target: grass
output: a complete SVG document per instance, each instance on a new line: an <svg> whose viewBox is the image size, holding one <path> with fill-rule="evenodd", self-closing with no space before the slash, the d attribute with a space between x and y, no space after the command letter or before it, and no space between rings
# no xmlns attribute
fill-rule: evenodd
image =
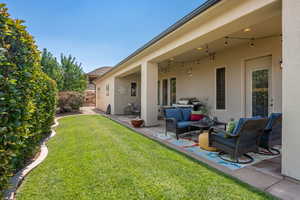
<svg viewBox="0 0 300 200"><path fill-rule="evenodd" d="M60 199L154 199L226 199L230 200L237 199L271 199L273 198L231 178L223 175L175 151L165 147L154 141L146 138L104 117L94 115L82 116L63 117L57 130L57 135L48 142L49 154L43 163L29 174L18 191L17 200L51 199L55 200Z"/></svg>

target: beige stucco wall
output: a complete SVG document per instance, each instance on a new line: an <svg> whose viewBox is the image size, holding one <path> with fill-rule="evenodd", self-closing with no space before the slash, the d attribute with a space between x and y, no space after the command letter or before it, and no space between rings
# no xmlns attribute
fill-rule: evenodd
<svg viewBox="0 0 300 200"><path fill-rule="evenodd" d="M106 111L107 107L109 104L111 105L112 113L114 113L114 105L115 105L114 101L115 97L114 92L115 78L113 77L109 77L107 78L97 82L96 87L96 107L101 110L104 111ZM106 85L109 85L109 96L106 96Z"/></svg>
<svg viewBox="0 0 300 200"><path fill-rule="evenodd" d="M140 80L141 76L140 73L135 73L124 77L116 78L115 83L115 90L116 88L115 95L116 95L115 102L115 114L124 114L124 110L128 105L130 103L134 103L140 105L141 105L141 92L140 87L141 89L141 84ZM131 96L131 83L136 81L137 85L137 95L135 96Z"/></svg>
<svg viewBox="0 0 300 200"><path fill-rule="evenodd" d="M282 170L283 174L300 180L300 158L299 160L300 148L299 146L300 142L299 124L300 108L300 89L299 84L300 76L300 58L299 54L300 50L300 17L299 13L300 7L300 1L283 0L283 117L283 127Z"/></svg>
<svg viewBox="0 0 300 200"><path fill-rule="evenodd" d="M176 76L177 82L177 101L183 97L196 97L201 100L207 100L211 108L211 114L223 120L228 120L232 117L236 119L245 115L244 111L245 93L245 75L244 66L245 60L252 58L269 55L272 55L272 70L271 68L272 78L271 95L274 100L273 112L281 112L282 96L280 60L281 60L281 38L279 37L255 41L255 47L251 48L246 44L241 45L229 48L217 53L214 61L210 61L207 57L197 62L188 62L185 64L175 63L170 66L169 72L165 73L159 73L159 80L169 79ZM226 67L226 94L226 110L215 110L215 69L218 67ZM187 70L192 68L192 76L188 75ZM161 103L162 101L162 94L161 96Z"/></svg>

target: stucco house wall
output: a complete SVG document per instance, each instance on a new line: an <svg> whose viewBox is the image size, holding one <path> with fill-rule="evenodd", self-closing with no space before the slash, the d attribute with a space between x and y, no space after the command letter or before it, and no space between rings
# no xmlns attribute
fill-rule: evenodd
<svg viewBox="0 0 300 200"><path fill-rule="evenodd" d="M205 58L195 63L188 63L184 66L178 62L171 65L168 73L159 72L159 79L161 82L161 86L160 90L162 94L162 80L167 78L170 82L170 78L176 77L177 96L177 101L181 98L192 97L196 97L200 100L208 100L212 115L216 116L221 119L227 121L232 117L236 119L245 115L245 69L245 60L263 56L272 55L271 82L271 96L274 100L273 112L281 112L282 108L282 76L280 65L281 57L281 37L276 37L257 41L252 49L246 44L226 49L221 52L217 52L214 62L208 59L210 58ZM226 110L215 110L215 69L218 67L226 67ZM192 77L186 71L192 67ZM161 97L160 103L162 101L162 95L159 96ZM168 101L170 103L170 97Z"/></svg>
<svg viewBox="0 0 300 200"><path fill-rule="evenodd" d="M140 73L135 73L125 77L117 78L115 80L115 89L116 87L115 96L116 94L115 103L115 108L114 113L117 114L124 114L124 110L128 105L129 103L133 103L139 105L141 105L141 95L140 84L141 86L140 79ZM131 83L134 82L137 84L137 89L136 96L131 96Z"/></svg>
<svg viewBox="0 0 300 200"><path fill-rule="evenodd" d="M111 112L114 113L114 105L115 105L114 101L115 97L114 92L115 92L114 88L115 82L115 78L113 77L109 77L107 78L97 82L96 85L96 108L97 108L103 111L106 111L108 105L110 104L111 106ZM109 86L109 92L107 96L106 87Z"/></svg>

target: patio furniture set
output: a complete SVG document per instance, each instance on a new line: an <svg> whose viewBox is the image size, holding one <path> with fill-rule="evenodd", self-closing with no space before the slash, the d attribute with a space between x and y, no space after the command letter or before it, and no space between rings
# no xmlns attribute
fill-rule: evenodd
<svg viewBox="0 0 300 200"><path fill-rule="evenodd" d="M176 134L176 138L185 137L191 137L200 135L199 146L207 150L219 150L218 156L225 161L243 164L251 163L254 159L247 153L252 152L268 155L276 155L281 154L279 150L272 148L277 145L281 145L282 113L273 113L267 118L260 117L258 116L250 118L241 118L235 125L234 129L230 131L227 128L227 123L221 122L216 119L212 119L205 115L201 115L197 118L195 118L191 108L185 107L179 108L169 108L164 110L165 120L165 133L172 132ZM241 161L240 159L241 155L248 159ZM231 158L227 158L228 155Z"/></svg>

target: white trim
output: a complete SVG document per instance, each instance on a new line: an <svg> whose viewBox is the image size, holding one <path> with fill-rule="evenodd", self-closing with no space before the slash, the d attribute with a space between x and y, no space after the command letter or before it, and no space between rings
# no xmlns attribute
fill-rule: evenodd
<svg viewBox="0 0 300 200"><path fill-rule="evenodd" d="M175 88L176 86L176 94L175 105L177 102L177 80L176 76L171 76L169 79L169 105L172 106L171 101L171 79L175 79L176 83Z"/></svg>
<svg viewBox="0 0 300 200"><path fill-rule="evenodd" d="M133 97L138 97L139 96L138 89L138 81L134 80L130 81L130 95L128 96ZM132 83L135 83L136 85L136 95L134 96L131 95L131 88L132 90L131 86L132 88Z"/></svg>
<svg viewBox="0 0 300 200"><path fill-rule="evenodd" d="M246 61L248 60L255 59L261 57L272 56L272 66L270 66L270 70L272 70L273 66L273 54L270 52L264 52L266 53L261 53L253 56L245 57L241 59L241 117L246 117L247 113L246 112ZM273 84L273 74L271 77L271 84ZM273 91L272 94L270 95L273 95ZM272 97L273 99L273 96Z"/></svg>
<svg viewBox="0 0 300 200"><path fill-rule="evenodd" d="M274 55L270 54L265 53L267 54L262 54L258 56L254 57L246 58L248 59L243 59L244 63L243 70L244 68L244 73L243 80L244 84L243 91L244 89L243 93L244 101L242 101L244 114L243 113L244 117L247 117L247 107L246 109L247 103L246 105L247 99L247 85L246 81L247 81L247 76L251 76L249 77L250 83L248 84L252 85L252 73L256 71L261 70L268 69L269 71L268 76L269 80L268 81L268 114L272 113L274 109L274 103L273 101L272 111L270 108L270 100L273 99L274 99L273 96L272 86L273 82L273 69L272 71L273 65L273 56ZM271 58L271 66L261 67L254 67L250 69L250 74L247 74L246 66L246 62L250 60L253 60L265 57L269 57L270 56ZM250 111L252 114L252 98L250 99L251 103ZM250 94L252 94L252 87L250 87Z"/></svg>
<svg viewBox="0 0 300 200"><path fill-rule="evenodd" d="M227 92L228 88L228 67L225 65L221 66L219 66L215 67L214 72L214 111L218 112L222 111L220 112L225 112L227 111L228 99L228 90ZM223 69L221 68L225 68L225 109L217 109L217 82L216 84L217 78L217 69Z"/></svg>
<svg viewBox="0 0 300 200"><path fill-rule="evenodd" d="M162 98L161 100L162 94L161 88L162 84L162 80L159 79L157 82L157 87L158 87L156 92L158 92L157 97L158 100L157 105L160 106L162 105L162 100L161 102Z"/></svg>
<svg viewBox="0 0 300 200"><path fill-rule="evenodd" d="M164 79L160 79L162 80L161 85L162 89L162 93L160 94L162 94L162 98L161 105L163 106L168 106L169 104L169 79L167 78L162 78ZM163 86L164 80L167 80L167 100L166 105L164 105L164 84Z"/></svg>

